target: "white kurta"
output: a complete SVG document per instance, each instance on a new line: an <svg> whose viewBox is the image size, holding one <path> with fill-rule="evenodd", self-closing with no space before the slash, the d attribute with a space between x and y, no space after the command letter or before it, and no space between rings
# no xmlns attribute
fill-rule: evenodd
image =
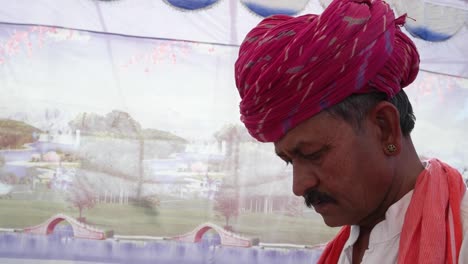
<svg viewBox="0 0 468 264"><path fill-rule="evenodd" d="M369 246L365 252L361 263L377 264L393 264L397 262L400 237L406 211L410 203L412 197L413 191L411 191L390 207L385 214L385 220L377 224L370 233ZM468 264L468 258L468 196L465 195L461 203L461 211L463 230L463 239L459 259L459 264ZM351 226L350 236L347 241L341 254L338 264L352 264L352 259L353 245L359 237L359 226Z"/></svg>

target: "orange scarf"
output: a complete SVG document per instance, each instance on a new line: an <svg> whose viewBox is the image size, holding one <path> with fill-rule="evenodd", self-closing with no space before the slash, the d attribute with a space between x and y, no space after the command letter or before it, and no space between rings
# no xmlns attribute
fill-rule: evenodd
<svg viewBox="0 0 468 264"><path fill-rule="evenodd" d="M462 228L460 206L466 190L465 184L459 172L448 165L436 159L431 159L426 169L422 171L417 180L412 198L406 213L399 244L398 263L403 264L428 263L438 263L455 264L458 260L462 239ZM344 226L334 239L328 243L318 262L320 264L337 264L344 246L350 235L350 226Z"/></svg>

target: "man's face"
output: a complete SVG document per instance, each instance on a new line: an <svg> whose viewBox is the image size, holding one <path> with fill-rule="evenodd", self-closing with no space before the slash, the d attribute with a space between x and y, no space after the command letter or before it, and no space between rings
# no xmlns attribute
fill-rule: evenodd
<svg viewBox="0 0 468 264"><path fill-rule="evenodd" d="M387 158L382 149L382 144L377 126L367 118L363 122L362 127L359 131L352 127L349 123L326 112L321 112L291 130L275 144L276 153L284 160L293 164L293 192L299 196L304 196L306 200L323 218L326 224L330 226L339 226L351 224L364 224L370 221L374 221L375 215L379 215L387 195L393 182L392 170L388 166Z"/></svg>

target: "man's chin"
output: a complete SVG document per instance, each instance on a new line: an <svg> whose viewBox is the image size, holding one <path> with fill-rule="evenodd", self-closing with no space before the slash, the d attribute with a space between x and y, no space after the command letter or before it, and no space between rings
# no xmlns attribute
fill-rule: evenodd
<svg viewBox="0 0 468 264"><path fill-rule="evenodd" d="M342 219L339 219L339 217L325 216L322 215L322 217L324 221L325 224L330 227L340 227L348 224Z"/></svg>

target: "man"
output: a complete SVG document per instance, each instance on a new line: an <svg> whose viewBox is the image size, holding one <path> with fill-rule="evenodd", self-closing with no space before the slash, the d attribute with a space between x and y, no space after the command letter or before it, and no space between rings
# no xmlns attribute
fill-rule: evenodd
<svg viewBox="0 0 468 264"><path fill-rule="evenodd" d="M468 263L466 233L468 214L468 203L464 195L466 188L460 174L448 165L436 159L421 163L412 142L410 134L416 120L410 103L403 89L415 79L419 68L419 57L415 45L399 28L404 23L405 17L396 18L389 6L381 0L336 0L320 15L306 15L295 18L279 15L266 18L247 35L241 46L235 68L236 83L242 100L240 104L241 119L252 136L263 142L273 142L278 156L293 166L293 193L304 198L307 205L314 208L329 226L344 226L337 235L326 247L318 263L458 263Z"/></svg>

